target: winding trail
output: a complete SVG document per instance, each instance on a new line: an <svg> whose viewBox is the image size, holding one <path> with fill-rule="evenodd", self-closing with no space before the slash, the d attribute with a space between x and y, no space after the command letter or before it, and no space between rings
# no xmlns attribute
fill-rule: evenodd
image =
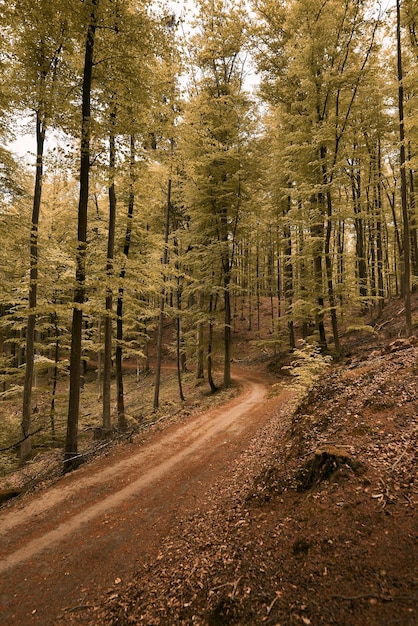
<svg viewBox="0 0 418 626"><path fill-rule="evenodd" d="M234 379L242 385L242 393L228 404L146 436L146 442L117 447L112 453L60 479L52 488L26 497L0 512L0 624L5 625L48 624L65 623L65 613L95 602L112 584L129 576L138 568L138 562L158 558L160 541L183 516L199 511L203 515L211 506L205 495L210 485L227 474L231 461L244 450L253 436L270 415L266 401L266 386L263 376L247 371L234 371Z"/></svg>

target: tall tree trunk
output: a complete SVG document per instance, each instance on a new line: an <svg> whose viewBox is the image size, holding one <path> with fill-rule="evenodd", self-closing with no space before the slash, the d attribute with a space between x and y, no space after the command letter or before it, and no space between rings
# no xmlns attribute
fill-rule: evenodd
<svg viewBox="0 0 418 626"><path fill-rule="evenodd" d="M113 274L114 244L115 240L116 216L116 200L115 179L116 151L114 129L116 111L112 110L110 122L111 128L109 139L109 188L108 192L109 198L109 219L106 269L106 295L105 306L106 312L104 320L104 364L103 387L103 429L105 433L111 431L111 382L112 360L112 342L113 336L112 325L113 291L111 285Z"/></svg>
<svg viewBox="0 0 418 626"><path fill-rule="evenodd" d="M255 286L256 292L256 299L257 321L257 330L260 331L260 274L260 263L259 244L257 238L256 247L256 282Z"/></svg>
<svg viewBox="0 0 418 626"><path fill-rule="evenodd" d="M384 282L383 273L384 269L383 256L382 220L382 208L381 185L381 151L380 140L378 143L377 156L376 187L375 191L376 197L376 243L377 265L378 298L378 308L379 314L382 312L384 303Z"/></svg>
<svg viewBox="0 0 418 626"><path fill-rule="evenodd" d="M176 320L176 360L177 374L179 393L180 399L183 403L185 400L182 383L182 371L181 338L181 323L180 314L178 314ZM181 295L179 291L177 294L177 304L179 311L181 306Z"/></svg>
<svg viewBox="0 0 418 626"><path fill-rule="evenodd" d="M224 305L225 309L224 314L224 381L224 387L227 388L231 385L231 347L232 342L231 327L231 314L230 291L230 277L229 274L224 277Z"/></svg>
<svg viewBox="0 0 418 626"><path fill-rule="evenodd" d="M327 350L327 345L324 321L324 307L323 284L323 267L322 256L324 241L324 228L323 215L320 208L322 201L318 198L316 201L316 205L314 213L313 222L310 228L312 237L314 241L313 266L314 272L315 288L317 303L315 311L315 322L319 337L319 344L323 350Z"/></svg>
<svg viewBox="0 0 418 626"><path fill-rule="evenodd" d="M55 405L58 376L59 347L59 339L60 337L58 323L58 316L56 312L53 315L53 319L55 334L54 366L53 370L52 383L52 390L50 412L50 421L52 438L55 440Z"/></svg>
<svg viewBox="0 0 418 626"><path fill-rule="evenodd" d="M247 252L247 282L248 304L248 331L252 331L252 316L253 318L252 309L252 293L253 289L252 284L251 261L251 245L248 245Z"/></svg>
<svg viewBox="0 0 418 626"><path fill-rule="evenodd" d="M207 370L208 380L212 393L216 393L217 388L214 382L212 372L212 360L213 338L213 327L214 323L213 314L214 308L216 308L216 300L215 303L215 307L213 304L213 297L211 293L209 301L209 326L208 341L207 364Z"/></svg>
<svg viewBox="0 0 418 626"><path fill-rule="evenodd" d="M177 288L176 293L177 297L176 334L176 361L179 395L182 402L186 401L185 400L182 383L182 363L181 340L181 320L182 298L182 288L180 272L178 239L174 238L174 250L176 257L175 267L177 274Z"/></svg>
<svg viewBox="0 0 418 626"><path fill-rule="evenodd" d="M135 188L136 174L135 170L136 154L135 136L131 134L130 141L130 177L129 190L128 209L124 248L124 263L120 272L120 284L118 292L117 311L116 377L117 385L117 401L118 427L120 431L125 431L127 426L126 421L124 401L124 392L122 362L123 352L123 312L124 282L126 274L126 265L130 250L132 227L135 199Z"/></svg>
<svg viewBox="0 0 418 626"><path fill-rule="evenodd" d="M330 191L328 190L326 194L327 200L327 220L325 242L325 257L328 293L328 298L330 309L331 322L334 342L334 348L336 356L339 357L341 353L341 348L339 338L337 312L333 281L333 264L331 246L332 220L332 200Z"/></svg>
<svg viewBox="0 0 418 626"><path fill-rule="evenodd" d="M400 0L397 0L396 4L397 14L397 57L398 79L398 101L399 123L400 149L401 196L403 224L403 254L402 258L403 272L403 288L405 307L406 336L409 337L412 333L411 294L410 244L410 238L409 217L407 203L406 155L405 148L404 105L403 72L401 38L401 29Z"/></svg>
<svg viewBox="0 0 418 626"><path fill-rule="evenodd" d="M293 276L292 253L292 245L290 224L287 216L283 227L284 249L284 293L286 305L286 310L287 324L289 336L289 347L292 352L296 346L293 317ZM290 211L290 196L287 201L287 213Z"/></svg>
<svg viewBox="0 0 418 626"><path fill-rule="evenodd" d="M328 297L334 343L334 348L337 358L341 353L339 337L336 304L333 282L333 263L331 249L332 219L333 215L332 197L329 185L330 182L327 169L326 158L327 151L325 147L321 147L321 153L322 173L323 183L325 187L326 214L327 218L326 223L324 249L327 283Z"/></svg>
<svg viewBox="0 0 418 626"><path fill-rule="evenodd" d="M352 173L351 178L351 185L353 202L353 206L355 218L356 246L356 264L358 286L362 309L364 307L364 303L367 296L367 269L365 245L365 237L364 218L362 212L361 189L361 179L360 164L358 165L357 171Z"/></svg>
<svg viewBox="0 0 418 626"><path fill-rule="evenodd" d="M344 292L343 288L344 282L344 254L345 232L345 224L344 220L340 220L338 225L337 236L336 234L337 240L336 244L338 253L338 273L337 282L339 289L340 295L339 297L340 301L341 313L343 316Z"/></svg>
<svg viewBox="0 0 418 626"><path fill-rule="evenodd" d="M409 180L410 212L411 248L412 275L418 276L418 243L417 228L416 205L415 186L414 175L414 171L410 166L409 171ZM410 143L408 143L409 148L408 159L410 161L412 157L411 152Z"/></svg>
<svg viewBox="0 0 418 626"><path fill-rule="evenodd" d="M231 277L231 272L233 260L230 256L228 236L228 225L226 212L224 212L221 217L222 264L224 303L224 371L223 382L225 389L231 385L231 364L232 330L231 303L230 289Z"/></svg>
<svg viewBox="0 0 418 626"><path fill-rule="evenodd" d="M274 280L275 272L274 262L275 254L274 243L270 232L270 238L268 250L268 275L269 293L270 299L271 321L271 331L273 336L274 334L275 326L274 322L275 318L274 303L275 289L275 278Z"/></svg>
<svg viewBox="0 0 418 626"><path fill-rule="evenodd" d="M35 339L36 313L32 311L36 308L37 302L38 260L38 229L42 190L43 162L45 131L39 110L36 116L36 138L37 150L35 182L31 224L30 243L30 264L29 305L29 311L26 334L26 343L25 358L26 362L23 395L22 420L21 424L23 439L20 448L20 458L23 463L30 457L32 448L30 434L32 406L31 407L35 348Z"/></svg>
<svg viewBox="0 0 418 626"><path fill-rule="evenodd" d="M72 333L70 361L70 383L67 426L64 461L64 470L69 471L78 465L77 459L78 449L78 431L82 346L82 334L83 318L82 307L85 301L85 288L86 270L85 266L87 239L87 223L89 187L90 156L91 116L91 98L93 57L99 0L91 0L91 14L86 38L82 97L82 117L80 159L80 188L78 212L78 240L76 262L76 282L72 323Z"/></svg>
<svg viewBox="0 0 418 626"><path fill-rule="evenodd" d="M159 314L157 336L157 349L156 360L155 383L154 401L153 406L155 411L159 405L159 400L161 376L162 353L163 326L165 301L166 293L165 285L166 279L166 270L168 263L168 250L169 226L171 203L171 196L172 180L171 177L168 181L165 221L164 243L163 264L163 285L161 289L159 301Z"/></svg>
<svg viewBox="0 0 418 626"><path fill-rule="evenodd" d="M101 348L102 334L101 329L102 331L102 317L99 312L98 319L98 325L97 329L98 339L98 345L99 345L97 353L97 389L98 401L102 400L102 352Z"/></svg>
<svg viewBox="0 0 418 626"><path fill-rule="evenodd" d="M204 349L203 342L204 334L203 321L199 320L197 323L197 353L196 376L197 379L202 379L204 376ZM199 311L202 311L203 307L204 297L202 292L200 292L199 299Z"/></svg>

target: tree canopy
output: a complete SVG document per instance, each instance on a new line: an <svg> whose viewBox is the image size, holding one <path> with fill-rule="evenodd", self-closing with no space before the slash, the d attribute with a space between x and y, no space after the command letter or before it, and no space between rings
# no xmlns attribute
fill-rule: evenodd
<svg viewBox="0 0 418 626"><path fill-rule="evenodd" d="M0 253L0 381L5 399L12 390L21 401L20 429L21 459L30 458L38 375L47 379L51 401L49 415L54 438L57 401L67 405L65 457L68 464L78 457L78 425L86 369L94 363L103 410L102 434L130 427L124 404L123 369L135 362L137 370L156 367L154 410L158 408L162 355L176 353L180 398L184 398L180 376L193 368L198 379L206 378L211 390L231 385L231 362L234 357L234 322L239 318L267 352L292 351L303 337L337 359L341 354L341 323L355 326L364 311L379 313L389 297L397 295L405 298L405 334L412 333L409 293L416 288L418 274L417 197L418 143L418 10L413 0L404 0L383 11L375 2L359 0L199 0L180 14L169 4L156 5L145 0L72 0L56 6L45 0L0 3L0 113L0 220L4 244ZM32 129L34 162L26 165L10 151L10 144L21 121ZM260 325L260 306L268 302L272 313L267 337ZM164 339L164 325L175 321L175 333ZM57 398L57 384L66 389L65 400Z"/></svg>

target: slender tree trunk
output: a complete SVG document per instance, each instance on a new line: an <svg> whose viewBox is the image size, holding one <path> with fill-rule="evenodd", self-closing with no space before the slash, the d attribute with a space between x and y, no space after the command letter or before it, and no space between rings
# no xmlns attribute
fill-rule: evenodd
<svg viewBox="0 0 418 626"><path fill-rule="evenodd" d="M394 249L394 254L396 258L396 250L398 253L400 259L402 255L402 245L399 226L398 225L398 219L396 214L395 205L395 192L390 193L390 190L386 189L386 196L390 206L391 210L394 228L394 235L396 246Z"/></svg>
<svg viewBox="0 0 418 626"><path fill-rule="evenodd" d="M362 309L364 307L364 303L367 296L367 270L365 245L364 219L362 214L361 191L361 177L360 166L358 166L357 172L352 174L351 179L351 183L353 203L355 218L356 246L356 262L358 286Z"/></svg>
<svg viewBox="0 0 418 626"><path fill-rule="evenodd" d="M199 320L197 324L197 355L196 378L201 380L204 376L204 349L203 342L204 334L203 321ZM199 311L202 311L204 298L203 293L200 293L199 298Z"/></svg>
<svg viewBox="0 0 418 626"><path fill-rule="evenodd" d="M330 182L327 169L326 158L327 151L325 147L321 147L322 179L323 184L326 190L324 194L320 194L326 203L326 223L324 249L328 297L334 343L334 348L337 358L340 356L341 352L339 337L336 304L333 282L333 263L331 249L332 219L333 215L332 197L329 186Z"/></svg>
<svg viewBox="0 0 418 626"><path fill-rule="evenodd" d="M409 168L409 184L410 206L410 213L411 217L410 219L411 241L411 251L412 273L414 276L418 276L418 242L417 229L416 206L414 172L412 168ZM409 148L408 160L410 161L412 156Z"/></svg>
<svg viewBox="0 0 418 626"><path fill-rule="evenodd" d="M214 322L213 317L213 309L216 308L216 302L214 308L213 303L213 297L214 296L210 295L209 306L209 327L208 342L207 365L207 370L208 380L212 393L216 393L217 388L214 382L212 372L212 360L213 338L213 326Z"/></svg>
<svg viewBox="0 0 418 626"><path fill-rule="evenodd" d="M224 320L225 324L224 331L224 387L227 388L231 385L231 347L232 342L231 329L231 316L230 293L230 281L229 275L224 278L224 302L225 312Z"/></svg>
<svg viewBox="0 0 418 626"><path fill-rule="evenodd" d="M93 58L98 6L100 0L92 0L92 9L86 38L82 96L82 116L80 162L80 189L78 213L78 239L76 263L76 282L72 323L72 335L70 361L70 384L66 441L65 446L64 471L69 471L77 466L78 442L78 425L79 415L82 344L82 336L83 318L82 307L85 301L85 288L86 270L85 265L87 238L87 216L89 189L91 119L91 97Z"/></svg>
<svg viewBox="0 0 418 626"><path fill-rule="evenodd" d="M405 307L406 336L409 337L412 333L411 294L410 242L410 238L409 217L407 203L406 155L405 146L404 111L403 67L402 62L401 31L400 0L397 0L396 4L397 14L397 56L398 78L398 101L399 123L400 147L401 198L403 223L403 254L402 258L403 274L403 288Z"/></svg>
<svg viewBox="0 0 418 626"><path fill-rule="evenodd" d="M220 224L220 234L219 239L222 244L221 258L222 276L222 283L224 295L224 371L223 382L225 389L231 385L231 364L232 330L231 305L231 296L230 292L231 280L231 271L233 263L233 258L230 253L228 235L228 218L226 210L221 213Z"/></svg>
<svg viewBox="0 0 418 626"><path fill-rule="evenodd" d="M248 331L252 331L252 316L253 318L252 309L252 289L253 289L252 285L251 262L250 258L251 256L251 245L248 245L247 254L247 281L248 303Z"/></svg>
<svg viewBox="0 0 418 626"><path fill-rule="evenodd" d="M375 230L375 223L373 211L368 202L368 212L369 216L368 221L368 263L369 271L370 293L373 299L375 299L377 295L376 274L376 261Z"/></svg>
<svg viewBox="0 0 418 626"><path fill-rule="evenodd" d="M181 338L181 320L180 316L181 304L181 291L178 287L177 296L177 307L179 312L176 318L176 362L179 394L181 401L184 402L185 400L182 383L182 371Z"/></svg>
<svg viewBox="0 0 418 626"><path fill-rule="evenodd" d="M110 176L108 193L109 197L109 220L106 271L106 295L105 306L106 312L104 322L104 364L103 387L103 430L105 434L111 430L111 382L112 360L112 342L113 336L112 325L113 291L111 285L113 274L114 244L115 240L116 216L116 200L115 179L116 151L114 129L116 111L112 111L111 116L111 130L109 138L109 174Z"/></svg>
<svg viewBox="0 0 418 626"><path fill-rule="evenodd" d="M333 281L333 265L331 247L332 219L332 200L330 191L328 190L326 195L327 199L327 221L325 243L325 256L328 292L328 297L330 309L331 322L333 334L335 353L338 359L341 353L341 348L339 338L338 324L336 304Z"/></svg>
<svg viewBox="0 0 418 626"><path fill-rule="evenodd" d="M245 293L247 288L246 279L246 266L247 258L246 254L247 244L242 242L241 243L241 259L240 282L240 322L245 320L244 308L245 310Z"/></svg>
<svg viewBox="0 0 418 626"><path fill-rule="evenodd" d="M275 282L274 277L275 272L274 263L274 254L275 256L274 242L272 241L271 232L270 233L270 237L268 255L268 269L269 291L270 299L271 321L271 327L272 335L274 335L275 326L274 322L275 318L274 303L274 286Z"/></svg>
<svg viewBox="0 0 418 626"><path fill-rule="evenodd" d="M118 293L117 310L116 376L117 386L117 401L118 427L120 431L125 431L127 426L125 413L124 398L123 370L122 368L123 346L123 312L124 282L126 274L126 265L130 250L132 227L135 199L135 186L136 174L135 170L136 154L135 136L131 134L130 143L130 184L128 204L128 210L124 248L123 252L125 261L120 272L120 284Z"/></svg>
<svg viewBox="0 0 418 626"><path fill-rule="evenodd" d="M284 255L281 251L279 242L278 241L277 250L277 289L278 299L277 316L279 320L282 316L282 275L281 277L282 271L282 267L285 263L284 259ZM286 306L285 309L286 312Z"/></svg>
<svg viewBox="0 0 418 626"><path fill-rule="evenodd" d="M32 212L30 240L30 270L29 301L29 311L26 334L26 344L25 357L26 361L23 396L22 420L21 426L24 439L20 447L20 458L23 463L30 457L32 447L30 433L32 408L31 404L32 398L33 373L34 367L36 313L32 311L36 308L37 302L38 260L38 229L42 190L43 162L45 131L39 111L36 115L36 138L37 150L35 184Z"/></svg>
<svg viewBox="0 0 418 626"><path fill-rule="evenodd" d="M341 313L343 316L344 292L343 288L344 282L344 253L345 231L345 224L344 220L340 220L338 225L337 238L338 262L338 274L337 283L339 288L340 296L340 303Z"/></svg>
<svg viewBox="0 0 418 626"><path fill-rule="evenodd" d="M165 286L166 278L165 274L168 263L168 250L169 228L169 224L171 204L171 195L172 181L170 177L168 183L165 221L164 243L163 264L163 279L164 283L161 289L159 301L159 314L157 336L157 349L156 360L155 383L155 390L153 407L155 411L159 405L159 400L161 376L162 354L163 325L164 317L164 311L166 291Z"/></svg>
<svg viewBox="0 0 418 626"><path fill-rule="evenodd" d="M289 347L292 352L296 346L293 317L293 276L292 253L292 245L290 225L287 217L283 228L284 250L284 293L286 304L286 309L287 325L289 336ZM287 213L289 212L291 199L288 197L287 208Z"/></svg>
<svg viewBox="0 0 418 626"><path fill-rule="evenodd" d="M257 238L256 247L256 286L255 284L256 292L256 299L257 321L257 330L260 331L260 271L259 244Z"/></svg>
<svg viewBox="0 0 418 626"><path fill-rule="evenodd" d="M101 330L102 322L102 318L100 313L98 319L98 341L99 347L97 353L97 387L98 401L102 400L102 352L101 348L102 334Z"/></svg>
<svg viewBox="0 0 418 626"><path fill-rule="evenodd" d="M175 267L177 272L177 304L176 327L176 365L180 400L184 402L185 400L182 383L182 363L181 340L181 320L182 298L182 287L180 274L179 253L178 241L176 237L174 240L174 250L176 257Z"/></svg>
<svg viewBox="0 0 418 626"><path fill-rule="evenodd" d="M59 347L59 336L58 318L57 313L54 313L53 320L54 320L55 338L54 363L52 383L52 390L50 412L50 419L52 438L55 439L55 405L58 376Z"/></svg>
<svg viewBox="0 0 418 626"><path fill-rule="evenodd" d="M323 285L323 274L322 251L324 239L324 225L322 212L316 207L314 222L311 226L311 235L314 241L314 249L313 262L315 285L317 304L315 312L315 321L319 336L319 341L320 345L323 350L327 350L327 345L324 321L324 308ZM318 199L317 204L320 205L321 203Z"/></svg>
<svg viewBox="0 0 418 626"><path fill-rule="evenodd" d="M382 219L382 208L381 185L381 149L380 142L379 140L377 149L376 178L375 192L376 196L376 243L377 265L378 298L378 308L379 314L382 312L384 303L384 281L383 274L384 270L383 255Z"/></svg>
<svg viewBox="0 0 418 626"><path fill-rule="evenodd" d="M185 400L182 383L182 370L181 347L181 324L180 315L177 315L176 324L176 359L177 373L179 393L180 398L183 403ZM178 298L178 304L182 302Z"/></svg>

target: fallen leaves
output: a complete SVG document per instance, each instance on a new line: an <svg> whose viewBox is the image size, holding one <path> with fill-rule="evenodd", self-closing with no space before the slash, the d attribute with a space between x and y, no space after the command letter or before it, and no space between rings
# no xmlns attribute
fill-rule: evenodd
<svg viewBox="0 0 418 626"><path fill-rule="evenodd" d="M411 364L417 362L418 350L415 344L387 351L382 347L353 358L351 364L340 364L326 375L299 412L293 414L285 409L272 417L267 426L257 434L249 449L234 463L228 476L201 497L206 506L176 527L161 545L158 557L140 572L127 591L111 599L99 615L102 626L130 623L161 626L167 624L205 626L209 624L223 624L292 626L333 623L354 623L358 626L373 626L398 621L408 626L416 623L413 571L414 563L414 511L416 491L418 436L417 415L412 398L418 390ZM317 450L328 449L336 446L344 457L358 460L365 465L363 475L351 470L331 473L312 485L309 492L297 493L296 474Z"/></svg>

